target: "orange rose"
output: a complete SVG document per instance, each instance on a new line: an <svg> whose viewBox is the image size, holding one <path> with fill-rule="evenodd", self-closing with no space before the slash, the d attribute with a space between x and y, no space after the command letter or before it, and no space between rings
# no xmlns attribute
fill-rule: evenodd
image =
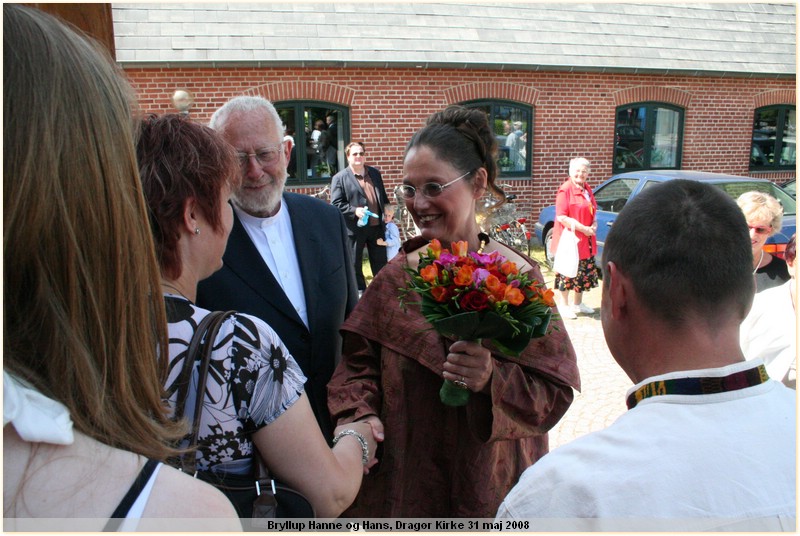
<svg viewBox="0 0 800 536"><path fill-rule="evenodd" d="M434 259L438 259L442 250L442 245L438 239L433 239L430 243L428 247L429 251Z"/></svg>
<svg viewBox="0 0 800 536"><path fill-rule="evenodd" d="M501 282L506 280L507 279L503 273L494 265L490 265L492 266L487 266L486 268L489 272L489 273L498 278Z"/></svg>
<svg viewBox="0 0 800 536"><path fill-rule="evenodd" d="M467 256L468 250L468 241L458 241L451 244L452 253L457 256L463 257Z"/></svg>
<svg viewBox="0 0 800 536"><path fill-rule="evenodd" d="M501 273L507 276L513 274L518 274L519 270L514 262L510 261L505 261L500 267Z"/></svg>
<svg viewBox="0 0 800 536"><path fill-rule="evenodd" d="M450 298L450 292L448 287L443 286L431 287L431 294L436 302L442 303L446 301Z"/></svg>
<svg viewBox="0 0 800 536"><path fill-rule="evenodd" d="M455 262L455 266L474 266L472 267L478 266L476 262L473 258L469 257L459 257L457 261Z"/></svg>
<svg viewBox="0 0 800 536"><path fill-rule="evenodd" d="M420 270L420 275L423 279L425 281L429 283L434 283L438 275L438 268L432 264L425 267Z"/></svg>
<svg viewBox="0 0 800 536"><path fill-rule="evenodd" d="M521 304L524 300L524 295L518 288L511 286L507 286L505 290L504 296L504 300L508 302L512 305L517 306Z"/></svg>
<svg viewBox="0 0 800 536"><path fill-rule="evenodd" d="M460 268L454 279L454 283L458 286L468 286L472 284L474 269L472 266L466 265Z"/></svg>
<svg viewBox="0 0 800 536"><path fill-rule="evenodd" d="M496 276L490 274L484 281L485 286L496 300L503 300L505 293L505 289L506 285L501 282Z"/></svg>
<svg viewBox="0 0 800 536"><path fill-rule="evenodd" d="M555 307L556 305L554 298L554 291L550 289L544 289L541 293L544 303L549 307Z"/></svg>

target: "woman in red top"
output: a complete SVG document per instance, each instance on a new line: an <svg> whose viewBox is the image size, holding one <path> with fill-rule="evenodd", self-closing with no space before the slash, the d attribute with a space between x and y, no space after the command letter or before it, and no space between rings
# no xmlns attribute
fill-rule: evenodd
<svg viewBox="0 0 800 536"><path fill-rule="evenodd" d="M574 227L575 233L579 240L578 251L580 260L576 277L570 278L556 273L554 285L560 292L561 298L558 308L562 318L576 319L578 313L591 314L595 311L590 307L582 303L582 292L590 290L598 285L598 271L594 256L597 249L595 233L597 226L596 215L597 205L591 189L587 183L590 169L590 162L584 158L575 158L570 161L569 178L559 188L556 199L556 217L553 240L553 250L556 251L561 234L565 227L570 228ZM568 296L570 289L574 292L574 304L570 306Z"/></svg>

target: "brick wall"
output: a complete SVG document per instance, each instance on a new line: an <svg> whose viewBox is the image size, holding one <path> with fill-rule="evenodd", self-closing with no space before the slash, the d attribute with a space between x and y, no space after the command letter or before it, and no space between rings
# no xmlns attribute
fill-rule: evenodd
<svg viewBox="0 0 800 536"><path fill-rule="evenodd" d="M316 68L133 68L126 71L138 94L143 111L159 113L175 112L170 99L175 89L188 89L196 98L190 114L195 120L206 123L215 109L237 94L257 94L275 102L287 100L309 100L333 102L350 108L351 140L363 140L369 147L369 164L380 168L389 188L401 181L403 148L413 133L423 125L427 116L449 104L476 99L500 99L520 102L534 107L532 180L503 180L518 197L517 205L535 220L541 208L554 202L556 188L567 176L569 159L582 155L592 162L591 182L597 184L611 176L615 133L615 108L623 104L645 101L668 102L685 108L682 168L748 176L751 128L755 108L771 104L796 104L795 81L764 78L735 78L546 72L513 72L489 70ZM795 177L795 170L786 172L753 174L780 182ZM316 191L317 187L296 189L306 193Z"/></svg>

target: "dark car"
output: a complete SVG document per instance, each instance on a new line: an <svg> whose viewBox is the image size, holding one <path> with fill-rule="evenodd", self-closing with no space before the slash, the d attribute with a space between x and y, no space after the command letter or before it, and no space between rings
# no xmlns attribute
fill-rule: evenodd
<svg viewBox="0 0 800 536"><path fill-rule="evenodd" d="M755 190L767 193L778 199L784 210L783 225L781 231L768 239L764 248L768 252L782 257L787 242L796 230L796 200L785 191L768 180L724 174L683 170L648 170L622 173L612 177L598 186L593 190L598 206L597 218L598 226L597 230L598 258L602 252L607 235L618 214L630 200L643 190L661 182L676 179L685 179L701 181L721 188L735 200L742 193ZM555 215L555 204L542 209L538 222L534 223L534 231L538 240L544 247L548 263L552 265L553 252L550 246L552 238Z"/></svg>
<svg viewBox="0 0 800 536"><path fill-rule="evenodd" d="M616 145L628 149L632 152L636 152L642 148L644 143L644 133L639 127L628 125L618 124L616 127Z"/></svg>

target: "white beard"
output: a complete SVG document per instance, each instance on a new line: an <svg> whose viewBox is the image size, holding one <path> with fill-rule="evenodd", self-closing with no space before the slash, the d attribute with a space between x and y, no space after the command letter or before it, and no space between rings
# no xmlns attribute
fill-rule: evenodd
<svg viewBox="0 0 800 536"><path fill-rule="evenodd" d="M243 187L233 194L232 198L236 206L252 216L261 217L267 217L275 215L279 209L282 195L285 183L285 177L281 181L276 181L262 193L256 194L248 194Z"/></svg>

